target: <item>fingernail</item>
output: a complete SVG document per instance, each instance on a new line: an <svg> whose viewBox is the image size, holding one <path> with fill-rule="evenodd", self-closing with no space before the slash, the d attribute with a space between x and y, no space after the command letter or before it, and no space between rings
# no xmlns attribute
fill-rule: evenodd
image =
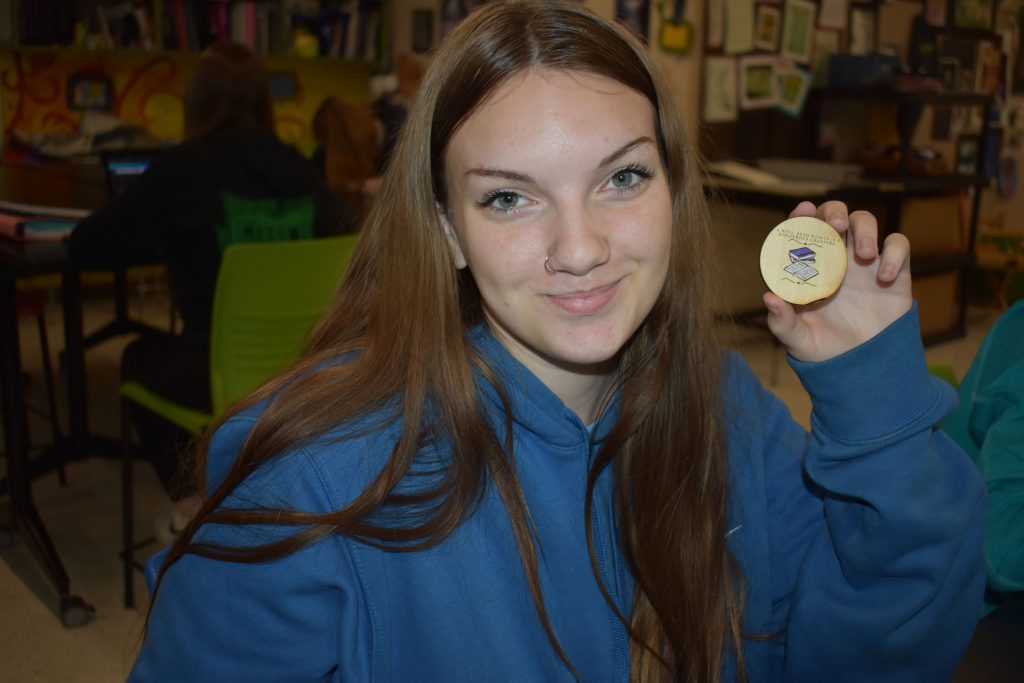
<svg viewBox="0 0 1024 683"><path fill-rule="evenodd" d="M857 250L860 253L870 253L873 249L872 241L870 238L864 237L859 240Z"/></svg>
<svg viewBox="0 0 1024 683"><path fill-rule="evenodd" d="M884 280L890 280L895 277L897 268L892 262L884 262L881 266L879 272L879 277Z"/></svg>

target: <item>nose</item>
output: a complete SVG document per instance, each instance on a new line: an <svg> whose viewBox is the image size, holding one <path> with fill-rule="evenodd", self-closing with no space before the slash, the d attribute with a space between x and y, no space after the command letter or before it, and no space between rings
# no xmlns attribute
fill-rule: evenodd
<svg viewBox="0 0 1024 683"><path fill-rule="evenodd" d="M587 206L569 206L559 211L555 217L554 239L550 246L545 267L549 273L567 273L578 276L585 275L608 261L611 253L599 211Z"/></svg>

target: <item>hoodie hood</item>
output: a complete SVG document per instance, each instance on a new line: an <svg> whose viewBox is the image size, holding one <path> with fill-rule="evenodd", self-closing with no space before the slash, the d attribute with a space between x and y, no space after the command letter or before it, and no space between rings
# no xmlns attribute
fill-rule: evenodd
<svg viewBox="0 0 1024 683"><path fill-rule="evenodd" d="M217 149L253 178L257 179L266 186L268 196L290 196L310 193L316 181L314 167L293 147L281 141L269 132L256 128L219 129L204 136L206 142Z"/></svg>

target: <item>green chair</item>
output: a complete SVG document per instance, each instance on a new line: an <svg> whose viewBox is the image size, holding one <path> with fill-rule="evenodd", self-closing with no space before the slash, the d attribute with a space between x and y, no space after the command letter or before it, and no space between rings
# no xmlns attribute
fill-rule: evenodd
<svg viewBox="0 0 1024 683"><path fill-rule="evenodd" d="M174 403L134 380L120 384L123 450L122 465L122 497L124 596L126 607L133 606L133 570L142 567L134 561L134 550L151 541L136 544L134 540L131 426L128 417L129 402L133 402L176 424L194 436L199 436L225 409L282 370L298 357L313 326L326 312L353 252L357 235L320 239L234 244L225 249L217 280L211 318L210 365L212 412L208 413Z"/></svg>

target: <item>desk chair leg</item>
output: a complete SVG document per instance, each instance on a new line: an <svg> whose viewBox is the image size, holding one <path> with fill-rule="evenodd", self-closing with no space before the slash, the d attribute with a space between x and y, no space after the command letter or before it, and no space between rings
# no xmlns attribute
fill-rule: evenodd
<svg viewBox="0 0 1024 683"><path fill-rule="evenodd" d="M122 553L124 581L124 600L126 609L134 607L134 579L133 494L132 431L129 416L129 406L127 400L121 400L122 457L122 499L123 549Z"/></svg>
<svg viewBox="0 0 1024 683"><path fill-rule="evenodd" d="M52 441L55 445L61 442L62 438L60 431L53 378L53 372L50 355L45 317L41 315L36 317L40 342L45 387L47 395ZM58 467L58 478L60 486L66 486L67 482L64 464L62 462Z"/></svg>

